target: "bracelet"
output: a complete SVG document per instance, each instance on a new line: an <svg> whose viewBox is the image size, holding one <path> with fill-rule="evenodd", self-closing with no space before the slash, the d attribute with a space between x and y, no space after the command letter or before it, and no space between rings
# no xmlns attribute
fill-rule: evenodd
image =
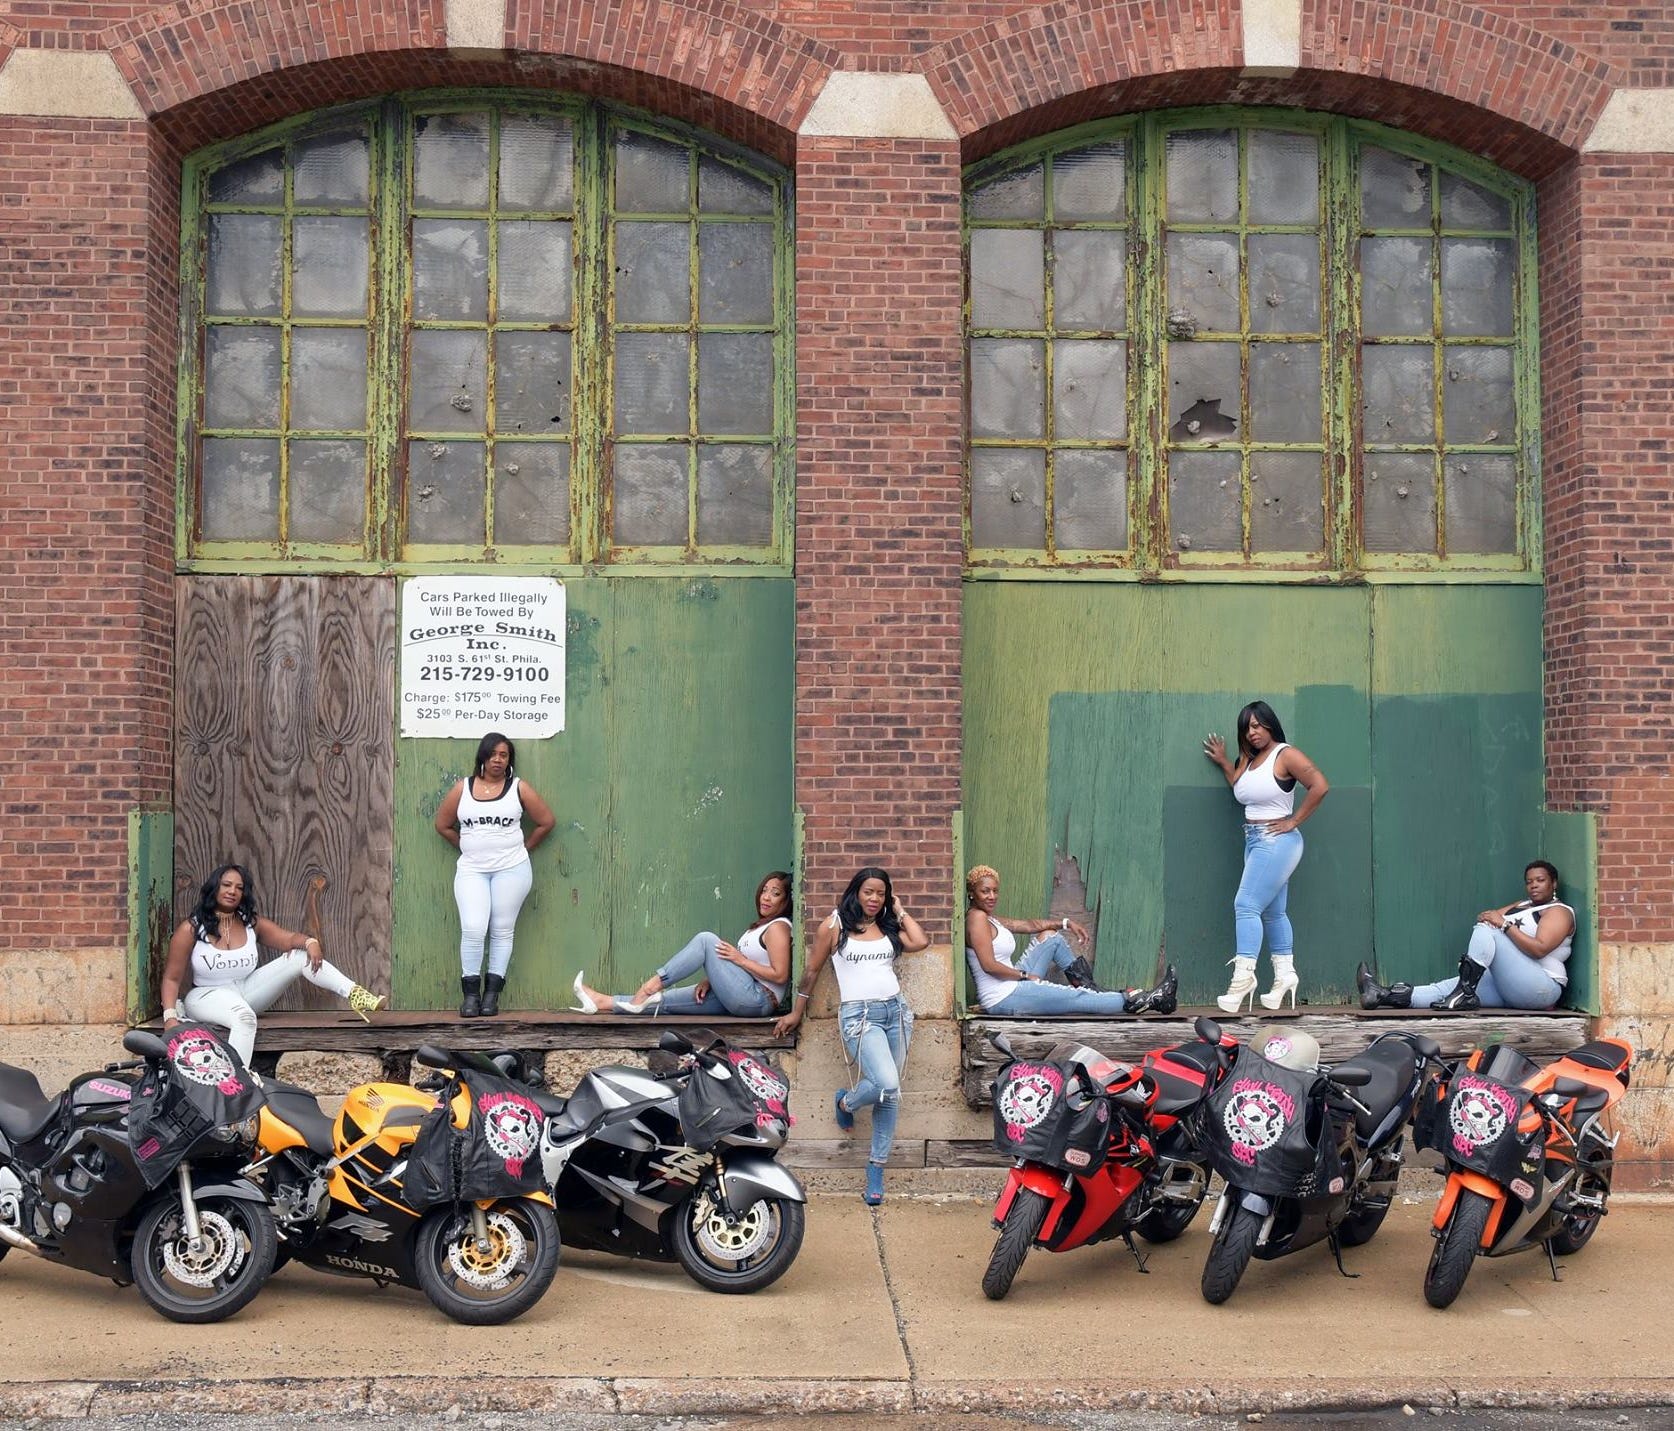
<svg viewBox="0 0 1674 1431"><path fill-rule="evenodd" d="M793 998L808 999L811 997L809 993L801 990L796 990Z"/></svg>
<svg viewBox="0 0 1674 1431"><path fill-rule="evenodd" d="M1060 928L1062 932L1067 932L1070 922L1067 916L1062 919Z"/></svg>

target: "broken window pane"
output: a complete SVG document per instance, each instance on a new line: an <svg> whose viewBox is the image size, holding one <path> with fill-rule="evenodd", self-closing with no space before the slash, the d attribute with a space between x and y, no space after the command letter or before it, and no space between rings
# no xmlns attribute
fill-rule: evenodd
<svg viewBox="0 0 1674 1431"><path fill-rule="evenodd" d="M1179 131L1169 134L1166 142L1167 218L1178 223L1236 222L1238 214L1238 151L1236 134L1231 131Z"/></svg>
<svg viewBox="0 0 1674 1431"><path fill-rule="evenodd" d="M1250 436L1254 441L1315 443L1323 441L1320 348L1316 343L1252 343L1250 347L1249 394Z"/></svg>
<svg viewBox="0 0 1674 1431"><path fill-rule="evenodd" d="M1215 443L1234 439L1239 432L1242 393L1240 351L1237 343L1176 343L1168 344L1168 439L1174 443Z"/></svg>
<svg viewBox="0 0 1674 1431"><path fill-rule="evenodd" d="M570 119L561 117L511 114L502 117L499 146L498 208L502 211L568 211L573 205L573 140Z"/></svg>
<svg viewBox="0 0 1674 1431"><path fill-rule="evenodd" d="M1250 536L1252 552L1282 552L1317 553L1324 548L1324 491L1321 453L1285 453L1260 451L1250 455Z"/></svg>
<svg viewBox="0 0 1674 1431"><path fill-rule="evenodd" d="M251 205L280 205L283 199L283 158L281 149L272 148L218 169L208 178L208 200L212 203Z"/></svg>
<svg viewBox="0 0 1674 1431"><path fill-rule="evenodd" d="M413 248L413 314L416 319L447 319L483 322L487 319L488 251L486 222L478 220L416 219L412 222Z"/></svg>
<svg viewBox="0 0 1674 1431"><path fill-rule="evenodd" d="M564 221L504 221L498 226L497 313L499 320L562 323L572 319L573 264L570 223Z"/></svg>
<svg viewBox="0 0 1674 1431"><path fill-rule="evenodd" d="M294 221L291 314L300 317L362 317L367 313L369 256L368 252L369 220L357 217L298 216Z"/></svg>
<svg viewBox="0 0 1674 1431"><path fill-rule="evenodd" d="M1363 540L1367 551L1433 553L1437 550L1434 458L1427 454L1371 453L1365 457L1363 492Z"/></svg>
<svg viewBox="0 0 1674 1431"><path fill-rule="evenodd" d="M1317 138L1310 134L1252 131L1246 136L1247 162L1248 222L1255 224L1312 224L1319 220L1319 158Z"/></svg>
<svg viewBox="0 0 1674 1431"><path fill-rule="evenodd" d="M495 433L534 436L559 436L569 432L571 395L571 336L564 332L534 332L511 330L495 334Z"/></svg>
<svg viewBox="0 0 1674 1431"><path fill-rule="evenodd" d="M366 464L364 443L356 439L290 441L288 477L288 538L293 542L357 545L363 541L366 500Z"/></svg>
<svg viewBox="0 0 1674 1431"><path fill-rule="evenodd" d="M486 334L479 332L445 331L421 331L411 334L408 409L409 431L483 433L486 404Z"/></svg>
<svg viewBox="0 0 1674 1431"><path fill-rule="evenodd" d="M691 320L690 226L684 223L644 223L626 222L615 225L614 262L616 281L616 319L623 323L688 324Z"/></svg>
<svg viewBox="0 0 1674 1431"><path fill-rule="evenodd" d="M413 160L413 191L415 207L483 210L488 206L488 117L486 113L420 115L415 121L415 144Z"/></svg>
<svg viewBox="0 0 1674 1431"><path fill-rule="evenodd" d="M771 477L771 449L764 445L703 445L698 448L697 543L707 546L766 546L772 541L773 515L773 487Z"/></svg>
<svg viewBox="0 0 1674 1431"><path fill-rule="evenodd" d="M971 325L975 328L1038 329L1044 327L1044 235L1038 230L978 229L970 234Z"/></svg>
<svg viewBox="0 0 1674 1431"><path fill-rule="evenodd" d="M1087 146L1056 155L1053 160L1053 207L1055 221L1116 221L1123 217L1125 210L1125 143L1119 140Z"/></svg>
<svg viewBox="0 0 1674 1431"><path fill-rule="evenodd" d="M971 431L976 437L1037 438L1044 435L1045 386L1043 342L1029 339L976 339L971 342Z"/></svg>
<svg viewBox="0 0 1674 1431"><path fill-rule="evenodd" d="M683 213L689 210L689 149L631 131L619 131L615 137L615 208L618 213Z"/></svg>
<svg viewBox="0 0 1674 1431"><path fill-rule="evenodd" d="M406 538L409 543L485 545L485 449L479 441L419 441L409 442L406 493Z"/></svg>
<svg viewBox="0 0 1674 1431"><path fill-rule="evenodd" d="M1118 231L1058 231L1052 235L1053 269L1054 325L1057 330L1120 331L1126 327L1126 234Z"/></svg>
<svg viewBox="0 0 1674 1431"><path fill-rule="evenodd" d="M1043 165L1037 162L989 182L973 190L970 196L969 214L974 219L1039 219L1044 214L1044 188Z"/></svg>
<svg viewBox="0 0 1674 1431"><path fill-rule="evenodd" d="M277 216L233 214L210 215L205 298L207 314L218 316L277 316L280 312L282 288L281 265L282 220Z"/></svg>
<svg viewBox="0 0 1674 1431"><path fill-rule="evenodd" d="M1054 436L1059 440L1125 439L1127 428L1127 346L1124 340L1106 341L1058 341L1053 349Z"/></svg>
<svg viewBox="0 0 1674 1431"><path fill-rule="evenodd" d="M683 333L666 334L619 334L615 344L615 432L623 434L668 434L689 432L689 367L690 339Z"/></svg>
<svg viewBox="0 0 1674 1431"><path fill-rule="evenodd" d="M1041 550L1045 547L1045 453L1038 449L978 449L971 451L971 537L973 546Z"/></svg>
<svg viewBox="0 0 1674 1431"><path fill-rule="evenodd" d="M707 223L699 227L699 320L706 324L765 324L772 321L774 292L773 273L773 228L761 223Z"/></svg>
<svg viewBox="0 0 1674 1431"><path fill-rule="evenodd" d="M1512 455L1478 454L1453 454L1444 460L1445 521L1448 553L1508 553L1516 551L1516 463Z"/></svg>
<svg viewBox="0 0 1674 1431"><path fill-rule="evenodd" d="M290 375L291 384L289 426L293 431L359 431L367 428L367 337L362 328L297 328L292 329Z"/></svg>
<svg viewBox="0 0 1674 1431"><path fill-rule="evenodd" d="M369 198L369 142L364 130L319 135L297 141L293 149L293 200L297 206L345 207L366 205Z"/></svg>
<svg viewBox="0 0 1674 1431"><path fill-rule="evenodd" d="M1434 442L1436 437L1434 403L1434 350L1428 345L1367 345L1362 348L1361 369L1363 440L1368 445Z"/></svg>
<svg viewBox="0 0 1674 1431"><path fill-rule="evenodd" d="M567 547L570 536L569 484L570 450L566 443L497 443L494 470L494 545Z"/></svg>
<svg viewBox="0 0 1674 1431"><path fill-rule="evenodd" d="M1430 334L1434 329L1432 245L1428 238L1364 238L1361 243L1361 331L1367 336L1421 336Z"/></svg>
<svg viewBox="0 0 1674 1431"><path fill-rule="evenodd" d="M201 478L201 529L204 540L250 540L276 542L279 537L279 441L275 439L207 438L202 441Z"/></svg>
<svg viewBox="0 0 1674 1431"><path fill-rule="evenodd" d="M688 448L684 445L659 446L619 445L615 448L612 505L613 540L621 546L686 546L688 537Z"/></svg>
<svg viewBox="0 0 1674 1431"><path fill-rule="evenodd" d="M1442 240L1441 273L1443 332L1451 335L1512 336L1513 330L1515 251L1510 240L1449 238Z"/></svg>
<svg viewBox="0 0 1674 1431"><path fill-rule="evenodd" d="M277 327L240 327L212 326L205 335L205 388L203 426L210 428L278 428L280 407L281 335Z"/></svg>
<svg viewBox="0 0 1674 1431"><path fill-rule="evenodd" d="M1124 451L1067 449L1056 452L1054 463L1054 539L1058 548L1091 551L1124 551L1128 545L1127 480L1128 454Z"/></svg>
<svg viewBox="0 0 1674 1431"><path fill-rule="evenodd" d="M773 211L773 190L770 184L730 165L707 156L701 156L699 162L698 205L700 212L748 215L770 215Z"/></svg>
<svg viewBox="0 0 1674 1431"><path fill-rule="evenodd" d="M1362 228L1368 230L1394 228L1429 229L1432 223L1430 166L1426 162L1378 148L1367 146L1360 149L1361 207Z"/></svg>
<svg viewBox="0 0 1674 1431"><path fill-rule="evenodd" d="M1443 431L1448 444L1511 444L1516 440L1513 353L1510 348L1451 347L1444 350Z"/></svg>
<svg viewBox="0 0 1674 1431"><path fill-rule="evenodd" d="M1453 228L1504 230L1511 227L1511 207L1509 199L1444 170L1439 177L1442 222L1444 227Z"/></svg>
<svg viewBox="0 0 1674 1431"><path fill-rule="evenodd" d="M1170 233L1167 238L1168 279L1167 300L1171 332L1183 323L1192 324L1194 331L1237 332L1241 328L1240 311L1238 239L1235 234Z"/></svg>
<svg viewBox="0 0 1674 1431"><path fill-rule="evenodd" d="M1172 452L1168 455L1170 532L1173 544L1180 553L1208 551L1242 551L1241 461L1237 452Z"/></svg>
<svg viewBox="0 0 1674 1431"><path fill-rule="evenodd" d="M698 429L705 434L771 435L773 429L774 384L773 375L773 337L769 334L737 334L705 333L698 338Z"/></svg>
<svg viewBox="0 0 1674 1431"><path fill-rule="evenodd" d="M1314 234L1251 234L1248 239L1250 329L1254 333L1312 334L1320 331L1320 274L1319 241Z"/></svg>

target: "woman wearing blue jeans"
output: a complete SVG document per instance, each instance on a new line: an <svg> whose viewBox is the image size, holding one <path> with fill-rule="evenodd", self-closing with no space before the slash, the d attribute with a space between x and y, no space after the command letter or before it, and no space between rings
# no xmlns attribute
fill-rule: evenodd
<svg viewBox="0 0 1674 1431"><path fill-rule="evenodd" d="M866 866L851 879L835 912L821 925L791 1009L774 1027L781 1038L801 1025L806 1005L825 963L831 962L840 989L839 1030L849 1062L858 1069L858 1081L850 1088L836 1090L833 1115L841 1131L852 1130L858 1109L872 1107L872 1135L863 1201L875 1206L884 1199L883 1169L893 1146L901 1087L913 1021L893 968L899 954L920 952L929 946L928 936L895 896L887 870Z"/></svg>
<svg viewBox="0 0 1674 1431"><path fill-rule="evenodd" d="M1274 968L1274 986L1260 999L1266 1009L1277 1009L1288 995L1294 1009L1299 979L1295 972L1293 933L1287 913L1288 882L1303 854L1303 841L1298 829L1313 813L1330 789L1326 778L1300 750L1286 743L1282 726L1269 704L1257 700L1240 709L1236 723L1239 758L1235 764L1227 759L1223 738L1212 732L1203 743L1204 754L1217 765L1244 809L1245 868L1234 903L1235 943L1234 971L1228 990L1216 1002L1224 1012L1233 1013L1255 998L1257 960L1265 937ZM1299 782L1307 792L1301 808L1293 812L1295 787Z"/></svg>

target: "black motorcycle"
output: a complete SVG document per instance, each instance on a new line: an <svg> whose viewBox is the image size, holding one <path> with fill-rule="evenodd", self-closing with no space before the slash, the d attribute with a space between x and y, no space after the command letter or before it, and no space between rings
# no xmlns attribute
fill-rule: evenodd
<svg viewBox="0 0 1674 1431"><path fill-rule="evenodd" d="M29 1071L0 1063L0 1257L13 1247L124 1284L135 1283L146 1302L168 1319L191 1323L215 1322L236 1313L255 1296L274 1267L277 1235L264 1192L240 1173L255 1142L261 1087L218 1036L201 1026L183 1025L161 1037L137 1029L124 1036L123 1047L139 1058L78 1077L62 1094L49 1098Z"/></svg>
<svg viewBox="0 0 1674 1431"><path fill-rule="evenodd" d="M797 1179L773 1157L789 1135L788 1082L764 1060L701 1030L697 1043L666 1029L644 1068L609 1064L589 1071L567 1098L537 1093L548 1116L541 1144L543 1166L566 1244L656 1261L676 1261L699 1284L718 1293L750 1293L772 1284L792 1265L804 1238L806 1194Z"/></svg>
<svg viewBox="0 0 1674 1431"><path fill-rule="evenodd" d="M1213 1305L1228 1300L1252 1259L1273 1260L1326 1240L1342 1271L1341 1248L1368 1243L1385 1220L1403 1164L1403 1133L1438 1047L1426 1037L1394 1033L1382 1035L1351 1062L1322 1067L1316 1040L1301 1032L1276 1034L1241 1048L1231 1074L1209 1100L1207 1138L1214 1169L1226 1181L1210 1225L1211 1243L1201 1282L1202 1296Z"/></svg>

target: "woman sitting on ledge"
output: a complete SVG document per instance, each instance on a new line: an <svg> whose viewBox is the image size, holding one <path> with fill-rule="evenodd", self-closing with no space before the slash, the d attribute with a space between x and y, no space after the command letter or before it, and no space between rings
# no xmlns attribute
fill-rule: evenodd
<svg viewBox="0 0 1674 1431"><path fill-rule="evenodd" d="M1488 1007L1542 1010L1556 1006L1564 991L1576 922L1573 908L1557 899L1559 876L1555 865L1540 858L1525 866L1526 900L1479 914L1457 977L1417 987L1401 982L1383 987L1363 962L1358 966L1356 980L1363 1008L1432 1008L1466 1012Z"/></svg>
<svg viewBox="0 0 1674 1431"><path fill-rule="evenodd" d="M966 954L983 1010L1022 1017L1065 1015L1092 1017L1124 1013L1174 1013L1178 978L1170 964L1161 983L1149 990L1102 991L1095 987L1088 961L1074 954L1064 935L1073 935L1079 943L1087 943L1087 931L1073 920L1009 920L998 917L999 875L992 867L977 864L965 877L970 906L966 923ZM1015 963L1017 933L1037 936L1023 954L1021 966ZM1063 972L1069 984L1050 983L1046 975L1054 966Z"/></svg>

